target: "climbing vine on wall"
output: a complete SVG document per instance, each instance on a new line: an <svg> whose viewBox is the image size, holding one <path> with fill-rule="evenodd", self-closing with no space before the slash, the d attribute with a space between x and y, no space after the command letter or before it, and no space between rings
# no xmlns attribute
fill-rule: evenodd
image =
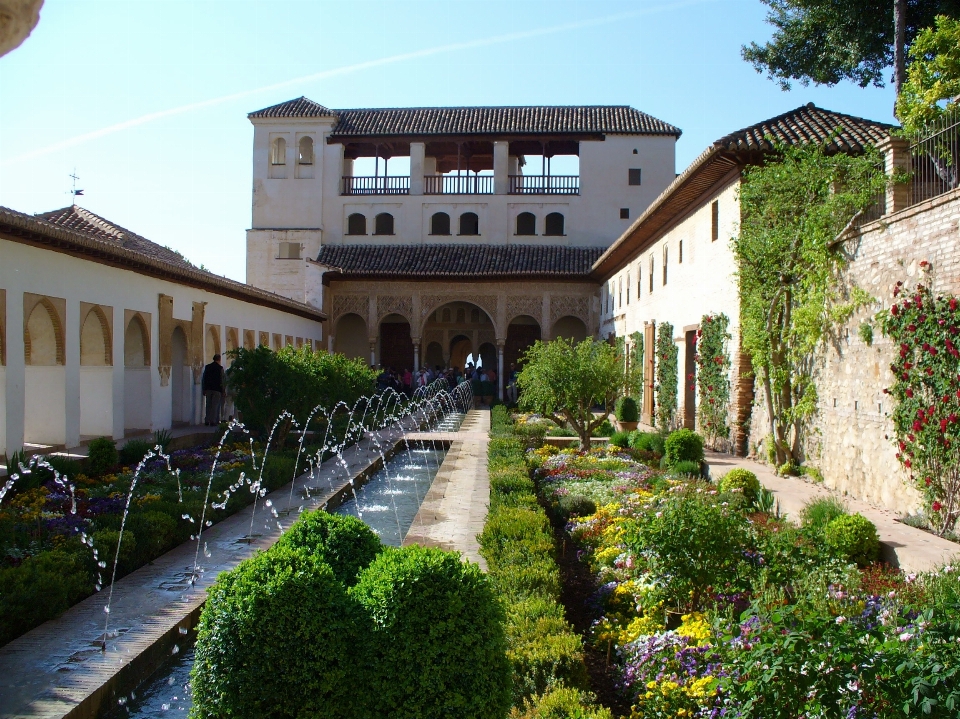
<svg viewBox="0 0 960 719"><path fill-rule="evenodd" d="M678 349L674 341L672 324L665 322L659 325L656 344L656 406L655 413L657 426L663 433L673 429L678 402Z"/></svg>
<svg viewBox="0 0 960 719"><path fill-rule="evenodd" d="M643 392L644 368L644 340L643 333L639 332L634 332L630 335L631 343L630 370L628 379L629 387L629 393L637 402L638 406L642 406Z"/></svg>
<svg viewBox="0 0 960 719"><path fill-rule="evenodd" d="M697 351L696 355L697 373L698 407L697 414L699 427L707 442L712 444L729 436L728 416L730 400L730 376L731 361L728 352L728 343L731 338L729 331L730 320L724 313L717 315L704 315L701 320L700 328L697 332Z"/></svg>
<svg viewBox="0 0 960 719"><path fill-rule="evenodd" d="M925 498L928 517L941 535L955 529L960 509L960 372L960 303L956 297L935 295L928 286L921 284L901 298L902 283L898 283L895 293L897 300L888 312L880 313L883 332L900 347L891 367L895 379L892 386L884 390L897 402L892 415L898 452L897 457Z"/></svg>

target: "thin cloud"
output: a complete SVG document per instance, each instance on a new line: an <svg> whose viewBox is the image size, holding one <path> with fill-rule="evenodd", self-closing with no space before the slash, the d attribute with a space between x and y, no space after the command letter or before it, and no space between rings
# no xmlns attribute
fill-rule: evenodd
<svg viewBox="0 0 960 719"><path fill-rule="evenodd" d="M288 87L307 84L334 77L437 55L501 44L605 25L654 13L713 2L718 0L681 0L677 2L665 3L637 10L590 19L469 41L442 45L416 51L389 56L319 72L255 88L147 114L86 133L10 158L1 164L5 166L50 154L157 120L186 113Z"/></svg>

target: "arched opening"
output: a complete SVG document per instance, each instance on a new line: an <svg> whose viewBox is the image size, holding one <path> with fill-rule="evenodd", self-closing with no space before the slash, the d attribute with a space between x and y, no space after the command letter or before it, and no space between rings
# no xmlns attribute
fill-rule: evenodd
<svg viewBox="0 0 960 719"><path fill-rule="evenodd" d="M170 383L172 395L171 412L171 420L174 425L188 424L192 420L193 412L192 377L192 368L187 364L188 352L188 342L185 334L179 326L173 330L171 338L171 379Z"/></svg>
<svg viewBox="0 0 960 719"><path fill-rule="evenodd" d="M300 138L298 145L298 165L310 165L314 164L314 146L313 139L308 136Z"/></svg>
<svg viewBox="0 0 960 719"><path fill-rule="evenodd" d="M480 235L479 224L479 219L477 214L472 212L465 212L460 217L459 235L464 236L476 236Z"/></svg>
<svg viewBox="0 0 960 719"><path fill-rule="evenodd" d="M492 371L496 372L498 369L497 352L496 347L491 343L487 342L480 345L478 352L480 364L488 373Z"/></svg>
<svg viewBox="0 0 960 719"><path fill-rule="evenodd" d="M550 236L564 236L564 215L558 212L548 213L545 219L545 235Z"/></svg>
<svg viewBox="0 0 960 719"><path fill-rule="evenodd" d="M141 431L149 431L151 427L152 401L150 367L150 346L147 326L141 315L137 314L129 320L124 333L124 426L125 434L132 434Z"/></svg>
<svg viewBox="0 0 960 719"><path fill-rule="evenodd" d="M66 443L66 421L65 361L63 327L60 313L49 298L43 297L33 307L24 326L25 377L24 438L25 443L48 445Z"/></svg>
<svg viewBox="0 0 960 719"><path fill-rule="evenodd" d="M213 356L221 354L219 328L217 327L208 327L206 334L204 361L207 364L213 361Z"/></svg>
<svg viewBox="0 0 960 719"><path fill-rule="evenodd" d="M230 354L231 351L237 349L239 345L238 336L238 330L235 328L227 328L226 335L226 344L224 360L224 366L229 367L233 360Z"/></svg>
<svg viewBox="0 0 960 719"><path fill-rule="evenodd" d="M347 235L367 235L366 224L366 218L363 214L357 213L349 214L348 220Z"/></svg>
<svg viewBox="0 0 960 719"><path fill-rule="evenodd" d="M432 215L431 220L431 235L451 235L451 229L450 216L444 212L439 212Z"/></svg>
<svg viewBox="0 0 960 719"><path fill-rule="evenodd" d="M94 305L82 320L80 335L80 422L79 431L82 438L113 435L113 397L112 358L112 345L107 317L102 308Z"/></svg>
<svg viewBox="0 0 960 719"><path fill-rule="evenodd" d="M281 137L276 137L271 144L271 165L286 165L286 143L285 139Z"/></svg>
<svg viewBox="0 0 960 719"><path fill-rule="evenodd" d="M452 321L452 316L450 308L444 308L442 312L442 320L444 323L448 323Z"/></svg>
<svg viewBox="0 0 960 719"><path fill-rule="evenodd" d="M256 347L256 341L255 332L252 330L244 330L243 335L243 345L244 349L251 350Z"/></svg>
<svg viewBox="0 0 960 719"><path fill-rule="evenodd" d="M536 216L530 212L521 212L516 219L516 235L521 236L532 236L536 235Z"/></svg>
<svg viewBox="0 0 960 719"><path fill-rule="evenodd" d="M369 346L367 326L365 321L359 314L349 313L340 317L336 325L334 337L334 351L352 359L356 358L369 359Z"/></svg>
<svg viewBox="0 0 960 719"><path fill-rule="evenodd" d="M521 358L528 348L541 338L541 330L540 325L532 316L522 315L513 319L508 326L504 351L504 374L509 376L511 363L517 367L521 366Z"/></svg>
<svg viewBox="0 0 960 719"><path fill-rule="evenodd" d="M587 338L587 329L585 324L581 319L571 316L565 316L557 320L554 324L552 333L554 338L562 337L575 342L580 342Z"/></svg>
<svg viewBox="0 0 960 719"><path fill-rule="evenodd" d="M427 345L424 357L424 366L432 368L443 367L445 363L443 353L443 348L439 342L431 342Z"/></svg>
<svg viewBox="0 0 960 719"><path fill-rule="evenodd" d="M456 310L456 323L462 324L466 322L466 307L458 307Z"/></svg>
<svg viewBox="0 0 960 719"><path fill-rule="evenodd" d="M101 366L112 365L112 352L109 323L101 307L95 306L89 310L81 325L80 346L80 366Z"/></svg>
<svg viewBox="0 0 960 719"><path fill-rule="evenodd" d="M375 219L375 235L394 235L394 217L389 213L379 213Z"/></svg>
<svg viewBox="0 0 960 719"><path fill-rule="evenodd" d="M380 346L378 356L380 365L400 371L406 369L413 370L414 348L411 336L411 328L407 319L399 314L390 314L382 320L379 329L379 336Z"/></svg>
<svg viewBox="0 0 960 719"><path fill-rule="evenodd" d="M458 369L462 371L465 368L467 356L471 354L473 345L470 339L463 335L456 335L450 342L450 366Z"/></svg>

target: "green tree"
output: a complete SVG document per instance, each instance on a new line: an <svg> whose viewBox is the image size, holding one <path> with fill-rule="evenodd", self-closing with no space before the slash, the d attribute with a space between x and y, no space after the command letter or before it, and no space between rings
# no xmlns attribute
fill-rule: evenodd
<svg viewBox="0 0 960 719"><path fill-rule="evenodd" d="M909 52L911 62L907 74L907 80L897 100L897 114L906 132L911 133L916 132L946 112L953 110L960 95L960 20L944 16L937 16L934 27L926 28L919 33Z"/></svg>
<svg viewBox="0 0 960 719"><path fill-rule="evenodd" d="M661 432L665 433L671 430L674 426L678 404L678 349L673 336L674 329L672 324L665 322L660 324L657 331L656 346L656 365L655 374L656 380L655 411L656 423Z"/></svg>
<svg viewBox="0 0 960 719"><path fill-rule="evenodd" d="M582 448L589 449L591 433L606 420L606 412L596 417L591 409L598 404L611 408L624 385L624 362L609 343L588 338L577 344L561 337L551 342L537 341L524 355L524 367L518 377L518 385L521 391L520 404L523 408L541 413L560 425L567 423L577 432Z"/></svg>
<svg viewBox="0 0 960 719"><path fill-rule="evenodd" d="M931 26L937 13L960 18L960 3L956 0L760 0L769 7L766 21L775 27L773 38L762 46L754 42L742 48L742 56L760 72L764 71L784 89L789 89L792 81L833 86L843 80L850 80L863 87L884 85L884 71L893 65L895 69L894 87L899 91L903 81L904 53L923 28Z"/></svg>
<svg viewBox="0 0 960 719"><path fill-rule="evenodd" d="M837 279L845 263L836 241L886 186L875 152L856 157L841 153L829 155L822 146L781 147L781 159L745 169L739 195L742 218L739 236L732 241L737 262L743 348L751 355L755 373L764 393L777 465L800 461L805 428L817 405L817 393L813 378L815 353L827 337L845 323L856 310L872 298L856 287L845 293Z"/></svg>

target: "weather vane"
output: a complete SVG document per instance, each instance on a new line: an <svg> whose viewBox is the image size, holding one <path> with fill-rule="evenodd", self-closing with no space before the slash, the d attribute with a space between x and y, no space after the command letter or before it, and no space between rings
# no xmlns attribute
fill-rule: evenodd
<svg viewBox="0 0 960 719"><path fill-rule="evenodd" d="M83 189L77 189L77 181L79 180L79 176L76 175L75 167L72 174L68 175L72 180L73 184L70 193L73 197L73 204L76 205L76 197L83 195L84 191Z"/></svg>

